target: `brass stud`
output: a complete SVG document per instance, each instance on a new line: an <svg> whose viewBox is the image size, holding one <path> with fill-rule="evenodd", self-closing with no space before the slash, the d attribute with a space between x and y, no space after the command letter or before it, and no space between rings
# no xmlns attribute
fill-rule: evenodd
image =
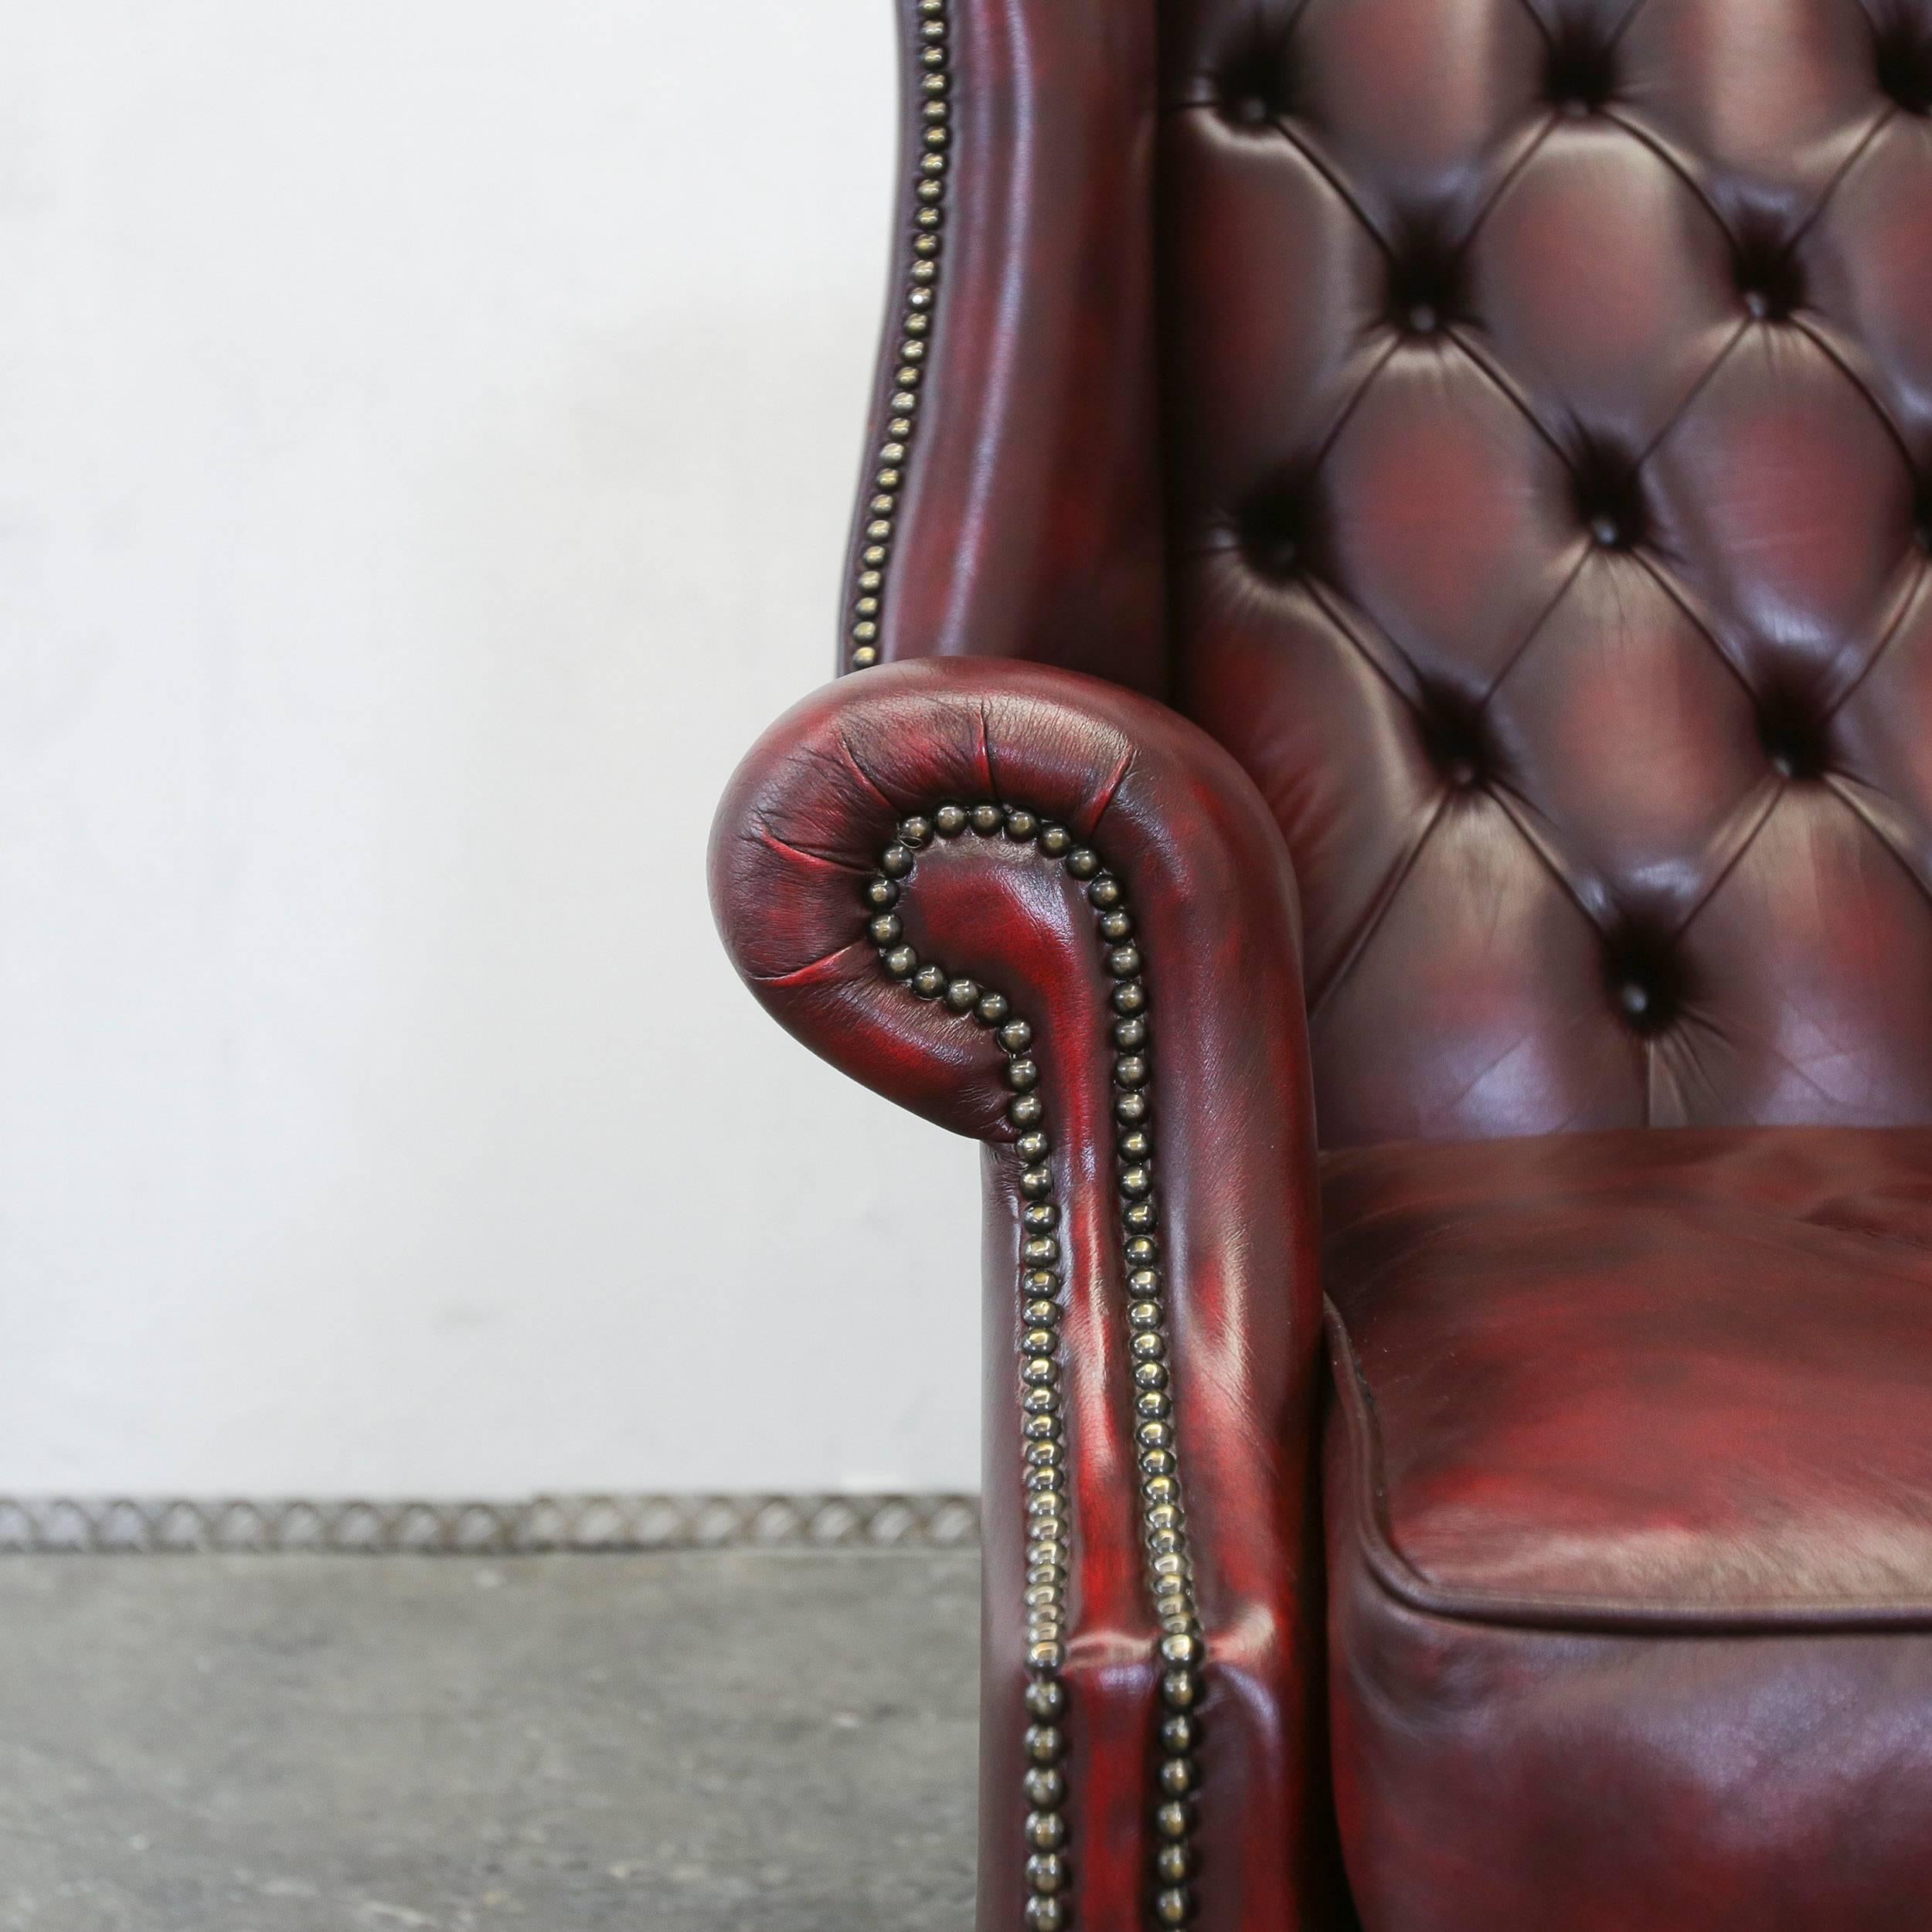
<svg viewBox="0 0 1932 1932"><path fill-rule="evenodd" d="M1066 1866L1061 1857L1055 1852L1036 1852L1026 1862L1026 1876L1029 1887L1036 1893L1051 1895L1060 1892L1066 1882Z"/></svg>
<svg viewBox="0 0 1932 1932"><path fill-rule="evenodd" d="M1026 1821L1026 1832L1028 1843L1039 1850L1058 1849L1066 1842L1066 1829L1063 1815L1057 1811L1031 1811Z"/></svg>

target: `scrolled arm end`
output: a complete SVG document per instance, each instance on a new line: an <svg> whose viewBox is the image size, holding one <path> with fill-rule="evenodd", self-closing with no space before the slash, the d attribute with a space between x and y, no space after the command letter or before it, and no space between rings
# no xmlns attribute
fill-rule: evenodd
<svg viewBox="0 0 1932 1932"><path fill-rule="evenodd" d="M1224 1931L1325 1926L1318 1754L1320 1614L1307 1510L1318 1318L1314 1154L1293 877L1281 838L1254 787L1218 745L1166 708L1079 675L1026 665L947 659L883 667L817 692L781 721L747 759L720 808L710 857L713 903L733 962L764 1005L814 1050L903 1105L989 1144L985 1719L981 1925L1036 1928L1082 1924L1199 1923Z"/></svg>
<svg viewBox="0 0 1932 1932"><path fill-rule="evenodd" d="M998 1138L998 1056L897 998L869 927L893 905L868 901L868 889L903 818L930 815L943 804L1019 808L1087 845L1104 838L1110 863L1135 876L1143 920L1202 923L1187 951L1213 951L1243 932L1243 1002L1298 994L1299 947L1293 878L1282 841L1257 793L1227 753L1165 706L1081 675L1026 664L949 658L890 665L821 689L778 721L742 762L716 814L709 856L713 906L727 951L742 978L781 1025L842 1069L899 1103L965 1134Z"/></svg>

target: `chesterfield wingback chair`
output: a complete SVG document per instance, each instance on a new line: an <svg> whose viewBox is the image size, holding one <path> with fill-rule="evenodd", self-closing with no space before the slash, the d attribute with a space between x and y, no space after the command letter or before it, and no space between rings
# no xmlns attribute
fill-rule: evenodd
<svg viewBox="0 0 1932 1932"><path fill-rule="evenodd" d="M1924 1932L1932 1918L1932 0L901 0L908 74L893 290L833 682L794 709L749 757L722 807L712 854L715 904L738 970L783 1025L847 1072L985 1149L985 1593L979 1923L985 1932L1196 1924L1212 1932Z"/></svg>

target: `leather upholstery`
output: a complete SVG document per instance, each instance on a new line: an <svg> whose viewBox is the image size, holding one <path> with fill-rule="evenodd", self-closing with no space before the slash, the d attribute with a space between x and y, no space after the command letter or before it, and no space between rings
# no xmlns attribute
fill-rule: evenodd
<svg viewBox="0 0 1932 1932"><path fill-rule="evenodd" d="M1016 1169L988 1040L887 983L862 932L856 888L898 814L964 795L1029 804L1100 837L1132 887L1153 1006L1180 1449L1208 1647L1196 1923L1211 1931L1566 1932L1919 1927L1932 1891L1932 1369L1927 1337L1932 1015L1932 0L899 0L911 44L950 47L944 242L925 291L910 454L889 426L903 341L889 332L860 523L886 659L798 707L751 755L719 811L712 890L738 970L794 1032L889 1097L987 1143L987 1605L980 1926L1022 1923L1021 1469L1015 1429ZM1041 1026L1066 1230L1065 1359L1075 1520L1070 1643L1073 1924L1109 1932L1144 1923L1156 1675L1134 1505L1100 982L1065 883L998 841L921 862L911 942L1022 996ZM1315 1458L1318 1270L1332 1298L1339 1394ZM1316 1258L1316 1128L1326 1155L1326 1261ZM894 287L914 271L909 186ZM1355 1906L1333 1896L1338 1818ZM1330 1573L1311 1546L1318 1479ZM1046 665L1174 700L1176 712ZM931 131L909 96L908 156Z"/></svg>
<svg viewBox="0 0 1932 1932"><path fill-rule="evenodd" d="M1328 1454L1335 1786L1355 1899L1369 1932L1512 1932L1514 1927L1921 1927L1932 1887L1932 1131L1813 1128L1594 1134L1356 1150L1328 1158L1323 1195L1335 1384Z"/></svg>
<svg viewBox="0 0 1932 1932"><path fill-rule="evenodd" d="M1927 0L1190 0L1168 12L1162 178L1175 675L1182 706L1236 752L1275 808L1301 883L1322 1144L1617 1126L1932 1118L1932 757L1922 726L1932 682L1932 587L1926 552L1932 431L1932 12Z"/></svg>
<svg viewBox="0 0 1932 1932"><path fill-rule="evenodd" d="M1006 1932L1022 1923L1022 1514L998 1502L1020 1494L1015 1379L1018 1171L995 1053L984 1032L890 981L865 932L859 889L901 815L961 798L1022 802L1098 844L1130 890L1150 984L1163 1232L1194 1570L1211 1666L1202 1762L1201 1917L1219 1932L1325 1926L1334 1872L1323 1750L1315 1422L1320 1326L1315 1163L1292 875L1265 805L1227 754L1172 710L1097 681L1036 665L938 661L883 667L828 686L780 720L747 757L719 810L711 858L713 901L735 965L773 1015L812 1049L900 1104L988 1144L981 1925ZM1039 1067L1068 1216L1066 1349L1077 1627L1070 1648L1071 1839L1079 1927L1138 1927L1148 1881L1158 1679L1133 1495L1132 1367L1119 1311L1124 1266L1104 1206L1112 1155L1107 1008L1087 909L1026 848L996 841L935 852L896 907L920 954L1004 991L1036 1023Z"/></svg>
<svg viewBox="0 0 1932 1932"><path fill-rule="evenodd" d="M879 645L886 660L953 655L1034 660L1090 672L1160 696L1168 679L1153 276L1155 53L1153 7L1111 0L977 0L951 6L948 36L956 180L947 205L938 320L889 562ZM913 222L926 19L917 0L899 0L908 60L893 290L903 287ZM886 440L900 356L896 310L888 311L846 580L852 581L864 545L874 463Z"/></svg>

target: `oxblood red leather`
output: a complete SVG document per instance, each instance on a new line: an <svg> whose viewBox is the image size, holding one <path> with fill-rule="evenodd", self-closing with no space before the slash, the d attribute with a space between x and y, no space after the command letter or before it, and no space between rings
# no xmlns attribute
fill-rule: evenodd
<svg viewBox="0 0 1932 1932"><path fill-rule="evenodd" d="M908 467L880 631L886 658L960 655L1033 659L1092 672L1161 696L1168 682L1153 283L1155 40L1153 6L1111 0L998 0L950 7L948 44L957 174L944 231L941 327L923 389L915 461ZM923 102L917 61L909 60L904 97L904 182L891 284L905 285ZM876 427L889 421L900 328L889 308L872 410ZM923 49L919 0L898 0L909 57ZM847 581L864 544L869 491L860 490Z"/></svg>
<svg viewBox="0 0 1932 1932"><path fill-rule="evenodd" d="M1022 802L1096 844L1132 889L1151 982L1165 1253L1173 1301L1177 1407L1189 1430L1188 1510L1214 1683L1206 1714L1200 1897L1207 1922L1232 1927L1321 1923L1333 1876L1321 1728L1319 1533L1311 1513L1319 1313L1315 1174L1291 874L1262 801L1226 753L1170 710L1097 681L1029 665L934 662L890 667L845 680L804 701L747 757L719 811L712 854L713 892L736 966L782 1025L849 1073L942 1124L988 1141L985 1617L983 1629L981 1923L1018 1927L1022 1895L1021 1516L1015 1406L1017 1176L996 1053L971 1020L917 1002L884 975L862 927L859 891L901 816L951 799ZM1119 1243L1106 1216L1110 1174L1108 1010L1088 912L1029 849L996 842L936 850L900 906L920 954L1003 991L1039 1026L1040 1065L1070 1220L1067 1338L1078 1617L1066 1672L1073 1700L1071 1828L1082 1926L1137 1925L1149 1869L1158 1632L1141 1581Z"/></svg>
<svg viewBox="0 0 1932 1932"><path fill-rule="evenodd" d="M1639 1125L1924 1119L1932 1111L1932 760L1923 730L1932 665L1926 480L1932 463L1932 7L1900 0L1195 0L1171 9L1163 172L1175 668L1180 699L1255 775L1284 826L1301 891L1317 1094L1324 1144Z"/></svg>
<svg viewBox="0 0 1932 1932"><path fill-rule="evenodd" d="M982 1932L1021 1923L1014 1175L990 1044L884 978L855 893L896 814L964 795L1038 806L1104 839L1144 920L1162 1190L1172 1190L1179 1435L1208 1624L1206 1753L1192 1904L1208 1932L1624 1932L1932 1924L1932 1308L1926 1304L1932 1020L1932 0L900 0L910 46L944 45L948 164L914 434L893 469L876 627L886 665L808 701L756 751L720 812L713 889L739 968L786 1025L893 1098L990 1143ZM1121 1256L1109 1222L1104 985L1065 879L1000 842L927 860L906 924L920 953L1012 986L1046 1029L1066 1209L1075 1517L1073 1923L1116 1932L1144 1922L1153 1675L1129 1484ZM1334 1302L1321 1577L1307 1544L1319 1290ZM907 284L935 90L915 64L895 290ZM891 421L897 347L883 365L873 444ZM1338 1820L1352 1904L1325 1848Z"/></svg>
<svg viewBox="0 0 1932 1932"><path fill-rule="evenodd" d="M1354 1150L1327 1159L1323 1199L1335 1386L1327 1454L1335 1785L1345 1842L1364 1923L1413 1932L1697 1927L1922 1928L1932 1894L1932 1130L1828 1128L1613 1133Z"/></svg>
<svg viewBox="0 0 1932 1932"><path fill-rule="evenodd" d="M1330 1532L1359 1536L1389 1592L1445 1616L1720 1631L1802 1622L1919 1628L1932 1623L1932 1128L1621 1132L1352 1151L1328 1157L1324 1173L1325 1266L1336 1313L1338 1448L1353 1470L1355 1503Z"/></svg>

